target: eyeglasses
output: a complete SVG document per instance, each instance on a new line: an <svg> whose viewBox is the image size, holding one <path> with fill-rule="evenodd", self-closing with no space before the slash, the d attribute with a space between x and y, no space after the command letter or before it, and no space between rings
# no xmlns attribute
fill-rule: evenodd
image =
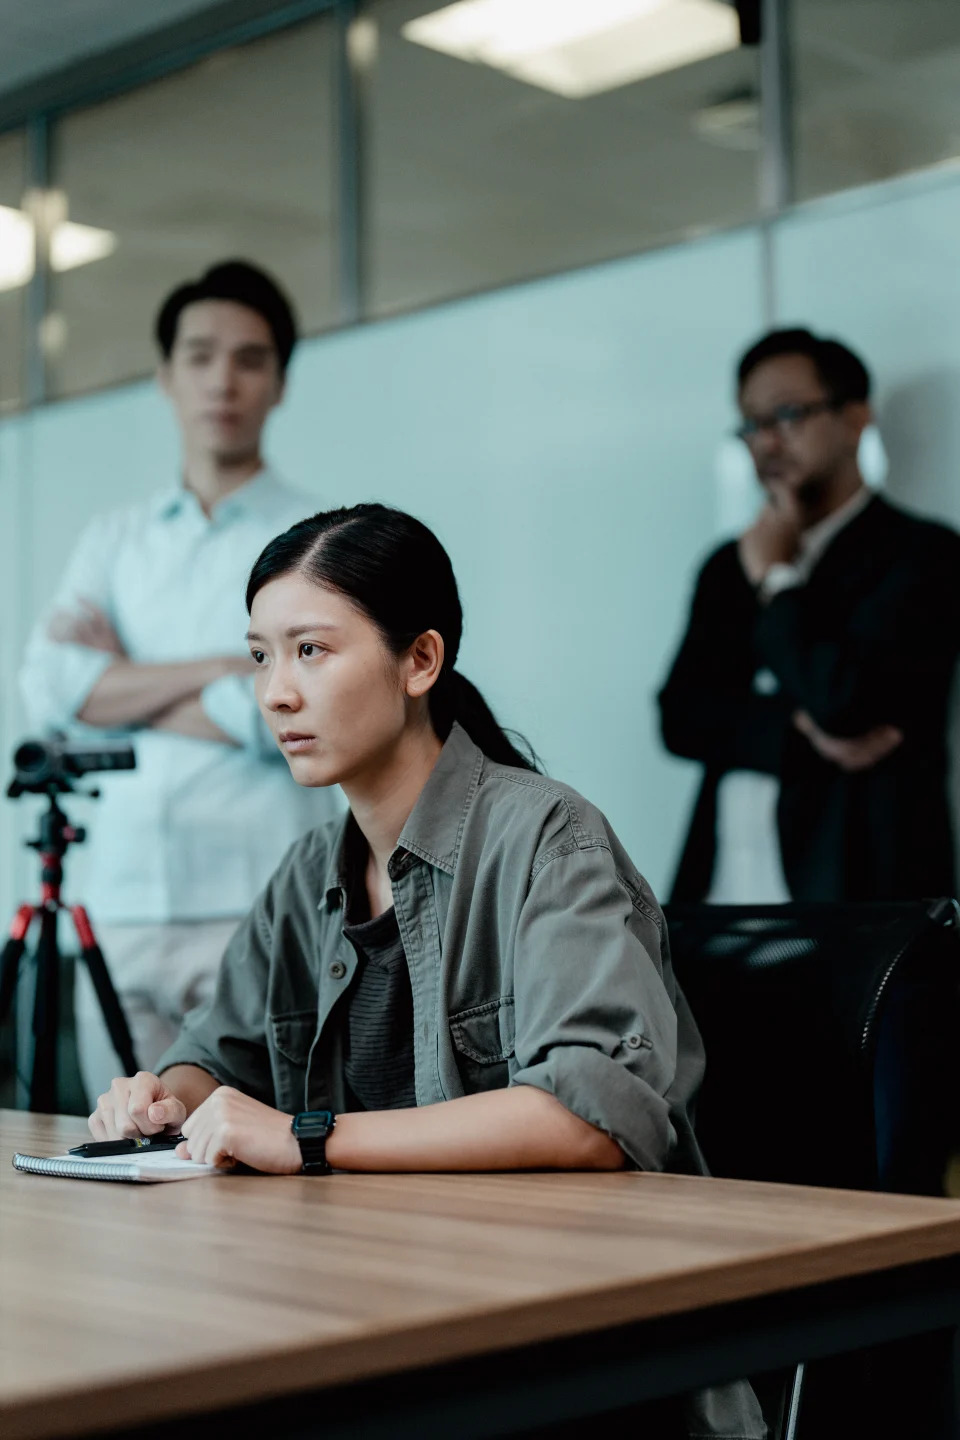
<svg viewBox="0 0 960 1440"><path fill-rule="evenodd" d="M780 405L766 416L747 418L733 433L749 446L762 432L774 430L784 439L797 431L804 422L816 414L840 409L844 403L831 398L823 398L812 402Z"/></svg>

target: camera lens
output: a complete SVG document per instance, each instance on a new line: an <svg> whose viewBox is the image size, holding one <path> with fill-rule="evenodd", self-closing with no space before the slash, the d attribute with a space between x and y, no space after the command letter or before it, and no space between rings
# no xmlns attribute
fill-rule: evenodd
<svg viewBox="0 0 960 1440"><path fill-rule="evenodd" d="M32 775L41 773L46 769L48 756L47 747L37 742L27 741L20 745L15 752L14 763L16 770L22 774Z"/></svg>

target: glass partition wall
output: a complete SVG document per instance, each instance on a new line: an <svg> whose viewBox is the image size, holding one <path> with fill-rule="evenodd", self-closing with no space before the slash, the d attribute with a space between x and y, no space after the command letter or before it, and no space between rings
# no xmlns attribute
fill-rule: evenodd
<svg viewBox="0 0 960 1440"><path fill-rule="evenodd" d="M781 166L778 206L956 158L960 149L960 6L956 0L534 0L285 0L237 30L225 6L214 7L222 27L187 47L157 31L147 72L104 59L100 79L6 117L0 152L0 414L32 401L71 396L145 375L156 362L149 334L155 308L168 288L220 259L244 256L275 272L293 296L306 335L677 242L777 214L758 200L761 174Z"/></svg>
<svg viewBox="0 0 960 1440"><path fill-rule="evenodd" d="M960 4L952 0L790 0L790 45L793 73L796 195L802 199L870 183L960 157Z"/></svg>
<svg viewBox="0 0 960 1440"><path fill-rule="evenodd" d="M60 271L53 261L47 346L49 396L66 396L145 374L156 362L151 333L154 314L167 291L221 259L247 257L275 273L294 297L302 325L311 334L338 321L336 275L335 46L333 17L325 16L292 30L214 55L150 85L65 115L52 134L51 182L69 222L84 227L88 261Z"/></svg>

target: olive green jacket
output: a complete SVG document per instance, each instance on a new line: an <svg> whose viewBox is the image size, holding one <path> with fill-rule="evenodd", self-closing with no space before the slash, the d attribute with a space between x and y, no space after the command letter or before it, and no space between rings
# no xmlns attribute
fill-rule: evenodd
<svg viewBox="0 0 960 1440"><path fill-rule="evenodd" d="M569 788L533 772L494 765L456 725L399 839L389 865L395 906L409 969L413 1002L416 1095L420 1105L524 1083L553 1093L568 1109L613 1136L634 1165L644 1169L703 1170L688 1112L703 1071L703 1049L688 1007L671 974L662 912L601 813ZM226 951L214 997L191 1015L163 1064L195 1063L219 1079L282 1109L343 1108L343 1083L333 1013L357 969L357 954L342 933L345 910L345 835L349 817L312 831L293 845Z"/></svg>

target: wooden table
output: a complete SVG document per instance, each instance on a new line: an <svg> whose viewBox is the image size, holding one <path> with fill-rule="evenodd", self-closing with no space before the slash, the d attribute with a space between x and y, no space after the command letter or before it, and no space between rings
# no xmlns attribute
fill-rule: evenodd
<svg viewBox="0 0 960 1440"><path fill-rule="evenodd" d="M82 1121L0 1112L0 1434L7 1440L117 1429L182 1437L209 1431L207 1412L247 1406L262 1436L304 1433L305 1418L323 1417L323 1437L489 1436L529 1422L582 1415L805 1358L960 1324L960 1203L662 1175L344 1176L316 1179L232 1175L155 1187L43 1179L13 1171L12 1152L56 1153L83 1135Z"/></svg>

